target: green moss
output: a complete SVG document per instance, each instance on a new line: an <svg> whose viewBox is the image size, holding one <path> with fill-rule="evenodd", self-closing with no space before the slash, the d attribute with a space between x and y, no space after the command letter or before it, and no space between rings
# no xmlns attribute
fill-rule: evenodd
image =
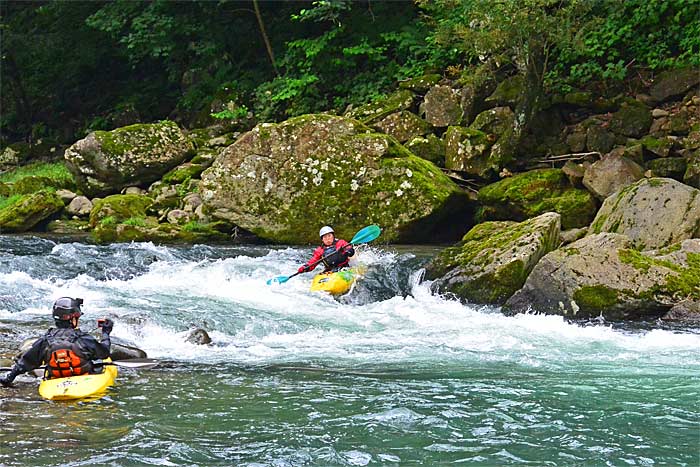
<svg viewBox="0 0 700 467"><path fill-rule="evenodd" d="M600 285L586 286L581 287L574 292L573 297L578 306L583 310L587 312L601 312L619 303L619 292L613 289Z"/></svg>
<svg viewBox="0 0 700 467"><path fill-rule="evenodd" d="M19 194L17 194L7 197L0 197L0 211L1 211L6 208L11 206L20 200L24 198L24 196Z"/></svg>
<svg viewBox="0 0 700 467"><path fill-rule="evenodd" d="M478 197L480 201L492 209L483 213L493 215L498 219L524 220L548 212L558 212L562 217L562 228L566 229L581 227L589 224L595 214L596 206L594 198L588 191L571 187L564 173L559 169L540 169L516 175L486 186L479 190Z"/></svg>
<svg viewBox="0 0 700 467"><path fill-rule="evenodd" d="M142 195L129 194L127 195L112 195L100 200L96 201L90 214L90 225L94 227L104 218L109 217L114 217L117 222L122 222L130 218L135 217L146 218L146 211L151 205L153 201L150 197Z"/></svg>
<svg viewBox="0 0 700 467"><path fill-rule="evenodd" d="M105 217L99 221L99 225L103 227L113 226L118 224L116 217L112 216L108 216L106 217Z"/></svg>
<svg viewBox="0 0 700 467"><path fill-rule="evenodd" d="M135 226L145 226L146 224L145 219L142 217L131 217L122 222L123 224Z"/></svg>
<svg viewBox="0 0 700 467"><path fill-rule="evenodd" d="M202 165L190 163L179 166L167 173L162 177L162 181L169 184L180 184L192 178L198 178L205 169Z"/></svg>
<svg viewBox="0 0 700 467"><path fill-rule="evenodd" d="M20 195L19 198L11 197L6 201L4 207L0 211L0 231L11 232L22 232L27 231L33 228L42 221L64 208L64 202L53 192L48 190L44 190L36 193L25 195Z"/></svg>

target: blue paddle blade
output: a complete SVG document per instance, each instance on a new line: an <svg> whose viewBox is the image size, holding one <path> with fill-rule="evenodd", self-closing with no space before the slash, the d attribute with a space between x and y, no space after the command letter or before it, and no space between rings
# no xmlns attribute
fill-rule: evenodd
<svg viewBox="0 0 700 467"><path fill-rule="evenodd" d="M355 244L366 243L374 240L381 234L381 230L379 226L375 225L371 225L364 228L357 232L350 242L351 244Z"/></svg>
<svg viewBox="0 0 700 467"><path fill-rule="evenodd" d="M277 276L277 277L267 280L267 285L270 285L274 283L278 283L281 284L286 282L289 280L289 276Z"/></svg>

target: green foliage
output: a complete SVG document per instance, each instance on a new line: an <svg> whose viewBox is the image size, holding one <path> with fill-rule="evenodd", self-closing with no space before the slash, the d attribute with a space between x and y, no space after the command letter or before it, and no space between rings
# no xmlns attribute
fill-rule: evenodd
<svg viewBox="0 0 700 467"><path fill-rule="evenodd" d="M551 82L559 80L567 85L580 85L594 79L613 80L623 80L629 73L629 69L638 67L654 69L700 65L700 2L681 0L629 0L624 2L591 2L592 9L578 20L578 31L571 41L559 44L557 63L550 77Z"/></svg>
<svg viewBox="0 0 700 467"><path fill-rule="evenodd" d="M246 116L248 112L248 108L244 105L230 109L228 108L222 111L210 114L214 118L223 120L232 119L237 119L242 118Z"/></svg>

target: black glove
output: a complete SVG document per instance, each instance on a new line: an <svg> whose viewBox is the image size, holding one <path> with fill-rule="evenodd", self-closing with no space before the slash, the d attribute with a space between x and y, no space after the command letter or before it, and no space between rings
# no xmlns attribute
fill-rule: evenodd
<svg viewBox="0 0 700 467"><path fill-rule="evenodd" d="M345 248L345 254L349 257L350 257L354 256L355 252L354 248L351 246L349 246Z"/></svg>
<svg viewBox="0 0 700 467"><path fill-rule="evenodd" d="M105 320L101 320L99 325L102 329L103 332L109 335L112 332L114 323L111 319L107 318L103 319Z"/></svg>
<svg viewBox="0 0 700 467"><path fill-rule="evenodd" d="M13 382L15 377L14 373L11 371L4 375L4 376L0 377L0 383L3 387L7 387L11 386L12 382Z"/></svg>

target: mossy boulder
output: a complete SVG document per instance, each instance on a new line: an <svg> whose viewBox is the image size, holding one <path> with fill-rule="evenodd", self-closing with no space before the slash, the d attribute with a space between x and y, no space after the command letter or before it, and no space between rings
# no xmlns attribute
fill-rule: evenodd
<svg viewBox="0 0 700 467"><path fill-rule="evenodd" d="M665 158L655 159L647 162L646 166L651 172L654 177L672 178L681 182L683 182L683 180L688 164L686 159L681 157L669 157Z"/></svg>
<svg viewBox="0 0 700 467"><path fill-rule="evenodd" d="M0 181L0 197L9 197L12 193L12 189L11 185L4 183Z"/></svg>
<svg viewBox="0 0 700 467"><path fill-rule="evenodd" d="M700 239L685 240L666 249L640 252L634 249L632 241L625 235L604 233L589 236L550 253L543 257L531 272L524 286L507 301L504 307L509 312L535 311L566 316L572 318L594 318L600 316L612 320L635 319L652 319L662 316L676 303L689 299L700 300Z"/></svg>
<svg viewBox="0 0 700 467"><path fill-rule="evenodd" d="M55 188L50 178L41 176L29 176L21 178L12 184L12 190L14 194L28 194L37 192L45 189L51 187Z"/></svg>
<svg viewBox="0 0 700 467"><path fill-rule="evenodd" d="M115 224L131 218L145 218L148 209L153 202L152 198L144 195L129 194L123 195L113 195L94 201L92 209L90 213L89 222L90 226L94 228L101 224Z"/></svg>
<svg viewBox="0 0 700 467"><path fill-rule="evenodd" d="M370 124L378 121L394 113L401 111L410 109L413 105L415 96L411 91L403 89L398 91L386 98L375 101L350 110L345 113L345 117L356 119L365 124Z"/></svg>
<svg viewBox="0 0 700 467"><path fill-rule="evenodd" d="M490 149L495 141L495 136L476 129L454 126L450 126L445 135L445 167L450 170L461 171L486 179L492 179L501 169L500 161L491 157Z"/></svg>
<svg viewBox="0 0 700 467"><path fill-rule="evenodd" d="M148 241L158 243L198 243L219 242L229 240L229 235L223 233L208 225L192 222L184 225L160 224L155 217L145 217L138 222L134 221L109 225L101 225L92 231L92 237L98 243L114 243L141 242Z"/></svg>
<svg viewBox="0 0 700 467"><path fill-rule="evenodd" d="M643 147L644 151L652 157L667 157L671 150L673 143L671 139L664 137L654 137L650 135L645 135L640 141Z"/></svg>
<svg viewBox="0 0 700 467"><path fill-rule="evenodd" d="M407 149L416 155L433 163L439 167L445 167L445 142L434 134L430 134L425 137L417 137L412 139L405 145Z"/></svg>
<svg viewBox="0 0 700 467"><path fill-rule="evenodd" d="M700 189L700 152L697 152L687 159L687 166L685 174L684 172L683 182L687 185L691 186L695 188Z"/></svg>
<svg viewBox="0 0 700 467"><path fill-rule="evenodd" d="M664 247L689 238L700 237L700 191L670 178L650 178L641 180L620 190L605 200L590 228L589 235L605 232L624 234L631 240L633 246L640 250Z"/></svg>
<svg viewBox="0 0 700 467"><path fill-rule="evenodd" d="M58 219L49 222L46 226L46 231L55 234L82 237L88 235L89 225L86 220L72 220Z"/></svg>
<svg viewBox="0 0 700 467"><path fill-rule="evenodd" d="M171 185L180 184L190 179L199 177L206 168L204 165L193 163L185 163L176 167L167 173L162 177L162 181Z"/></svg>
<svg viewBox="0 0 700 467"><path fill-rule="evenodd" d="M148 184L160 178L162 174L175 167L194 153L193 145L174 122L164 121L156 124L136 124L110 131L97 131L90 134L67 149L64 156L80 187L89 196L100 196L121 191L124 187Z"/></svg>
<svg viewBox="0 0 700 467"><path fill-rule="evenodd" d="M401 143L404 143L412 138L425 135L431 132L432 126L410 111L402 111L390 115L373 125L375 129L391 136Z"/></svg>
<svg viewBox="0 0 700 467"><path fill-rule="evenodd" d="M54 191L44 190L35 193L17 196L12 202L8 202L0 211L0 232L24 232L29 230L59 211L64 208L64 202Z"/></svg>
<svg viewBox="0 0 700 467"><path fill-rule="evenodd" d="M521 75L515 75L500 82L493 93L485 100L486 103L493 106L508 106L512 108L515 108L524 93L525 83L525 78Z"/></svg>
<svg viewBox="0 0 700 467"><path fill-rule="evenodd" d="M587 127L586 140L586 148L590 151L594 151L603 154L607 153L615 146L615 135L602 126L598 125L591 125Z"/></svg>
<svg viewBox="0 0 700 467"><path fill-rule="evenodd" d="M433 289L444 293L449 292L468 302L502 304L514 293L521 288L530 272L540 258L557 247L560 233L560 216L555 213L547 213L522 223L510 222L486 222L473 227L457 245L445 249L426 266L426 279L434 280Z"/></svg>
<svg viewBox="0 0 700 467"><path fill-rule="evenodd" d="M652 122L652 116L651 109L641 102L634 100L628 100L622 104L619 110L613 114L609 124L609 128L613 133L634 138L638 138L646 134L650 127Z"/></svg>
<svg viewBox="0 0 700 467"><path fill-rule="evenodd" d="M470 126L470 128L482 131L488 134L491 134L499 136L504 133L514 125L514 112L508 107L497 107L482 112L476 116L475 120Z"/></svg>
<svg viewBox="0 0 700 467"><path fill-rule="evenodd" d="M418 93L423 93L427 92L430 88L434 86L441 80L442 76L439 74L429 74L414 78L399 82L398 84L400 89L406 89Z"/></svg>
<svg viewBox="0 0 700 467"><path fill-rule="evenodd" d="M539 169L516 175L486 186L479 190L478 197L483 206L477 220L511 220L520 221L537 216L546 212L556 212L560 214L562 228L566 229L587 226L595 215L597 207L594 198L588 191L572 187L563 171L559 169Z"/></svg>
<svg viewBox="0 0 700 467"><path fill-rule="evenodd" d="M583 180L583 185L595 196L599 199L603 200L618 190L635 182L644 177L644 169L634 162L622 156L614 154L609 154L592 164L586 169Z"/></svg>
<svg viewBox="0 0 700 467"><path fill-rule="evenodd" d="M458 125L462 120L463 114L462 109L460 104L461 98L459 91L448 86L442 85L436 85L427 92L424 98L421 108L425 113L425 120L435 127L447 127L451 125Z"/></svg>
<svg viewBox="0 0 700 467"><path fill-rule="evenodd" d="M447 224L453 224L468 208L467 195L431 163L412 154L391 137L373 131L355 120L327 115L304 115L279 124L260 124L226 149L213 165L202 174L201 194L205 213L216 219L226 220L266 240L285 243L318 242L318 226L330 224L345 237L369 224L376 223L382 227L384 241L432 241L436 232Z"/></svg>
<svg viewBox="0 0 700 467"><path fill-rule="evenodd" d="M690 89L700 83L700 69L696 68L689 68L680 70L675 69L663 72L656 78L650 90L651 97L657 102L662 102L671 99L681 97Z"/></svg>

